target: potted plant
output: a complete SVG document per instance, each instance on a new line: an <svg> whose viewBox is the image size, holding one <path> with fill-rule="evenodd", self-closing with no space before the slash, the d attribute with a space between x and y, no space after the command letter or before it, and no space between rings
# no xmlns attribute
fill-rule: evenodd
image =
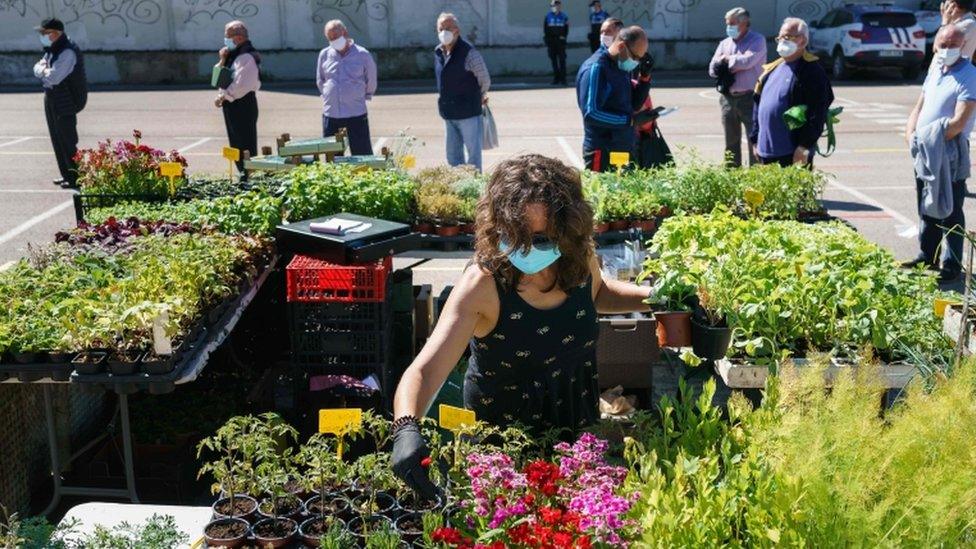
<svg viewBox="0 0 976 549"><path fill-rule="evenodd" d="M394 525L388 522L379 521L376 526L364 540L366 544L362 545L367 549L400 549L403 545L403 540L395 528Z"/></svg>
<svg viewBox="0 0 976 549"><path fill-rule="evenodd" d="M353 470L362 487L362 493L352 500L352 507L353 511L363 517L370 517L376 515L391 517L395 512L397 505L396 501L392 494L398 489L399 481L393 473L390 461L390 454L386 452L374 452L360 457L353 463Z"/></svg>
<svg viewBox="0 0 976 549"><path fill-rule="evenodd" d="M424 533L424 523L422 514L410 512L404 514L397 518L394 524L402 539L412 546L421 539Z"/></svg>
<svg viewBox="0 0 976 549"><path fill-rule="evenodd" d="M87 350L79 353L71 362L77 373L83 375L93 375L102 373L105 368L105 361L108 353L102 351Z"/></svg>
<svg viewBox="0 0 976 549"><path fill-rule="evenodd" d="M691 319L692 348L697 357L712 361L720 360L725 357L731 342L732 330L727 324L721 301L721 294L722 290L707 274L697 291L698 303L695 312Z"/></svg>
<svg viewBox="0 0 976 549"><path fill-rule="evenodd" d="M307 484L318 493L306 501L305 509L312 516L300 525L299 535L307 545L318 546L321 540L331 529L337 520L349 519L350 504L344 497L331 491L340 478L349 478L348 466L337 456L335 440L320 434L314 434L300 450L296 459L308 468Z"/></svg>
<svg viewBox="0 0 976 549"><path fill-rule="evenodd" d="M143 355L144 354L137 349L132 348L132 342L123 342L107 356L107 363L109 372L116 376L131 375L137 371Z"/></svg>
<svg viewBox="0 0 976 549"><path fill-rule="evenodd" d="M637 193L631 198L630 211L631 227L640 230L647 235L652 234L656 228L656 217L661 207L656 196L649 192Z"/></svg>
<svg viewBox="0 0 976 549"><path fill-rule="evenodd" d="M214 515L217 519L228 518L240 518L249 521L255 516L258 504L254 498L246 494L247 488L255 488L254 476L258 454L263 442L254 431L254 425L258 419L252 416L238 416L231 419L212 436L199 442L197 454L198 460L206 450L216 454L216 459L203 465L198 474L198 478L206 474L212 475L215 481L211 492L223 495L212 504Z"/></svg>
<svg viewBox="0 0 976 549"><path fill-rule="evenodd" d="M250 526L247 521L240 518L234 518L228 517L212 521L204 528L204 537L208 547L221 547L234 548L239 547L244 544L250 531Z"/></svg>
<svg viewBox="0 0 976 549"><path fill-rule="evenodd" d="M318 547L321 549L347 549L355 546L355 539L352 533L347 529L347 525L339 521L335 521L330 526L323 536L320 537L317 544L309 544L306 540L306 544L310 547Z"/></svg>
<svg viewBox="0 0 976 549"><path fill-rule="evenodd" d="M608 228L612 231L622 231L627 229L630 225L629 219L630 215L630 205L634 194L618 188L616 191L607 193L604 197L603 204L603 215L604 219L608 220Z"/></svg>
<svg viewBox="0 0 976 549"><path fill-rule="evenodd" d="M366 547L370 539L375 536L385 536L389 532L393 532L393 525L391 520L384 516L374 515L372 516L356 517L349 522L349 531L357 541L357 547Z"/></svg>
<svg viewBox="0 0 976 549"><path fill-rule="evenodd" d="M298 525L296 521L288 516L300 516L302 507L301 503L285 489L289 474L282 459L272 459L258 464L256 478L259 488L269 496L259 504L259 513L263 518L255 523L252 528L252 534L259 546L264 547L283 547L289 545L298 532Z"/></svg>
<svg viewBox="0 0 976 549"><path fill-rule="evenodd" d="M463 210L463 203L460 197L449 194L442 194L429 197L428 208L436 223L435 231L438 236L445 237L450 237L457 236L460 231L459 221Z"/></svg>
<svg viewBox="0 0 976 549"><path fill-rule="evenodd" d="M654 301L662 305L663 310L654 312L654 316L657 323L657 332L658 342L661 347L669 347L676 348L689 346L691 342L691 322L693 299L695 295L695 287L688 283L679 271L668 271L655 281L654 288L652 294Z"/></svg>

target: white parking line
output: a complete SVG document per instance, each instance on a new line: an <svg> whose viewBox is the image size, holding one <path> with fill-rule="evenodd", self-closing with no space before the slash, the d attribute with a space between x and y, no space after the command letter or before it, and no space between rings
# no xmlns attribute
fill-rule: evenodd
<svg viewBox="0 0 976 549"><path fill-rule="evenodd" d="M59 213L64 210L73 206L73 200L68 200L40 214L29 219L23 223L1 235L0 236L0 245L1 245L14 238L34 226Z"/></svg>
<svg viewBox="0 0 976 549"><path fill-rule="evenodd" d="M20 143L33 139L32 137L21 137L5 143L0 144L0 148L2 148Z"/></svg>
<svg viewBox="0 0 976 549"><path fill-rule="evenodd" d="M205 137L198 140L192 143L177 150L178 153L184 153L188 151L213 139L213 138L209 137Z"/></svg>
<svg viewBox="0 0 976 549"><path fill-rule="evenodd" d="M904 117L904 113L899 113L884 111L878 111L874 113L868 113L856 112L852 113L855 117L865 119L874 119L894 117Z"/></svg>
<svg viewBox="0 0 976 549"><path fill-rule="evenodd" d="M16 264L16 260L12 260L0 265L0 272L6 271L7 270Z"/></svg>
<svg viewBox="0 0 976 549"><path fill-rule="evenodd" d="M866 194L858 190L841 183L831 176L827 176L828 185L836 188L860 200L862 203L873 206L881 210L887 214L900 224L896 229L903 238L911 238L918 234L916 222L899 212L888 207Z"/></svg>
<svg viewBox="0 0 976 549"><path fill-rule="evenodd" d="M903 116L898 118L885 119L881 119L875 120L876 123L881 124L907 124L908 118Z"/></svg>
<svg viewBox="0 0 976 549"><path fill-rule="evenodd" d="M555 139L572 165L579 169L582 169L584 165L582 158L578 155L576 153L569 144L564 137L558 136Z"/></svg>

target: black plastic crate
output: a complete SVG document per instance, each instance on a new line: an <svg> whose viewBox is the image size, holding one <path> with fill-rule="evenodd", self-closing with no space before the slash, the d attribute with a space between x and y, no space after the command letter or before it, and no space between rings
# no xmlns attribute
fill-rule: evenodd
<svg viewBox="0 0 976 549"><path fill-rule="evenodd" d="M389 302L381 302L344 303L338 302L296 302L288 303L291 331L306 332L361 329L380 330L388 322L390 311Z"/></svg>

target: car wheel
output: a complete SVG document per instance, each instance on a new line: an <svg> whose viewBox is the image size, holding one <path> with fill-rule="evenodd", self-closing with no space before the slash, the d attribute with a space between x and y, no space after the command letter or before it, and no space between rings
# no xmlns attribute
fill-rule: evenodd
<svg viewBox="0 0 976 549"><path fill-rule="evenodd" d="M921 65L913 65L911 66L903 67L902 72L904 79L911 81L917 80L920 74L921 70Z"/></svg>
<svg viewBox="0 0 976 549"><path fill-rule="evenodd" d="M841 51L837 50L833 55L832 60L832 75L835 80L843 80L847 78L849 74L849 72L847 68L845 59Z"/></svg>

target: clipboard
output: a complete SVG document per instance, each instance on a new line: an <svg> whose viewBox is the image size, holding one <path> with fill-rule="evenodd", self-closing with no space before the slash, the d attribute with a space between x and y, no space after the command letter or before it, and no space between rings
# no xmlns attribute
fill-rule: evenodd
<svg viewBox="0 0 976 549"><path fill-rule="evenodd" d="M211 87L218 89L225 89L232 83L233 78L231 69L216 64L213 68L211 80Z"/></svg>

